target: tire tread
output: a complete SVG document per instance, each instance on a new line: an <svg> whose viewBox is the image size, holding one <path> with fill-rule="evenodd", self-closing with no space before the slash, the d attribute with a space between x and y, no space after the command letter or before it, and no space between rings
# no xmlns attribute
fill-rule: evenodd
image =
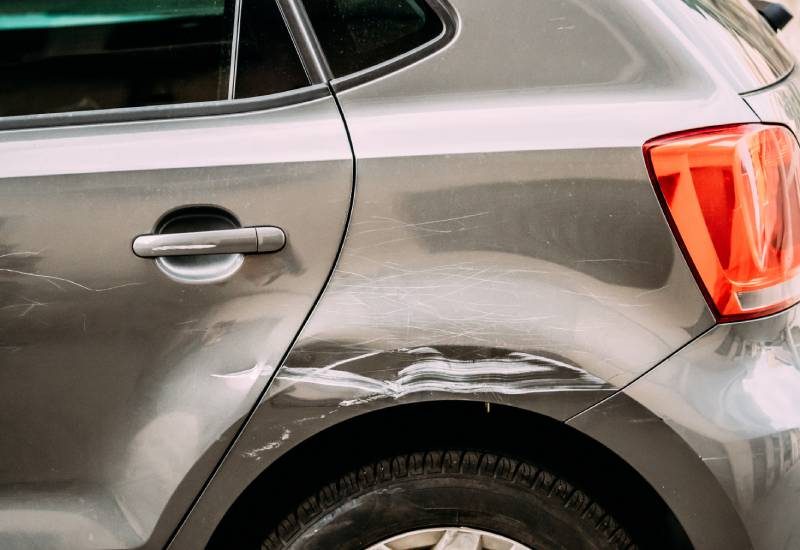
<svg viewBox="0 0 800 550"><path fill-rule="evenodd" d="M304 500L269 533L261 545L262 550L280 550L286 547L298 532L304 527L358 494L369 490L380 484L396 480L441 473L491 477L536 493L545 498L558 500L563 507L574 515L576 520L589 525L612 545L620 550L636 550L636 546L627 532L608 512L588 495L556 475L529 462L486 452L450 449L403 454L364 465L356 470L341 475L336 481L326 484L315 493Z"/></svg>

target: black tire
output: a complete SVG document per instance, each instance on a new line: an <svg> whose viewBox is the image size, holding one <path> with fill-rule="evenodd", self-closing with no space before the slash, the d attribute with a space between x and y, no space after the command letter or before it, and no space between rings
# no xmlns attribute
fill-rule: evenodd
<svg viewBox="0 0 800 550"><path fill-rule="evenodd" d="M296 510L281 520L262 543L263 550L361 550L396 535L425 528L466 527L498 534L535 549L565 548L572 549L630 549L635 547L625 529L591 497L565 480L526 461L484 452L452 450L404 454L366 465L324 486L303 501Z"/></svg>

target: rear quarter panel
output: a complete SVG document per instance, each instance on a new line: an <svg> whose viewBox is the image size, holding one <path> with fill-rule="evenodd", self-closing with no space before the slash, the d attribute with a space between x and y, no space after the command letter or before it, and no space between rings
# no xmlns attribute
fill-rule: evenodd
<svg viewBox="0 0 800 550"><path fill-rule="evenodd" d="M713 69L667 14L650 2L609 0L595 2L507 0L501 9L485 0L452 1L459 27L448 47L400 71L338 93L357 159L354 206L342 254L330 283L259 406L174 541L174 548L190 548L204 542L235 497L273 461L317 432L353 416L406 402L462 398L513 405L564 420L610 395L711 326L714 321L663 216L642 158L641 145L651 137L688 128L757 120L725 75Z"/></svg>

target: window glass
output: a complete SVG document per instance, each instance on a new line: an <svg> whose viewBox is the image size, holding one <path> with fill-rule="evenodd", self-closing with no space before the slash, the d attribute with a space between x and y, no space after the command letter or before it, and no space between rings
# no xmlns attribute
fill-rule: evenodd
<svg viewBox="0 0 800 550"><path fill-rule="evenodd" d="M165 104L221 99L227 97L232 29L232 3L218 0L3 0L0 4L0 115L5 116Z"/></svg>
<svg viewBox="0 0 800 550"><path fill-rule="evenodd" d="M235 0L0 0L0 116L8 116L185 103L228 99L234 23ZM307 85L305 74L274 0L243 0L237 77L238 97L264 95Z"/></svg>
<svg viewBox="0 0 800 550"><path fill-rule="evenodd" d="M306 9L335 76L342 76L388 60L425 43L439 35L443 29L442 22L424 0L305 0Z"/></svg>
<svg viewBox="0 0 800 550"><path fill-rule="evenodd" d="M238 59L238 67L236 75L235 98L243 98L269 94L307 86L309 82L285 24L274 0L243 0L241 14Z"/></svg>

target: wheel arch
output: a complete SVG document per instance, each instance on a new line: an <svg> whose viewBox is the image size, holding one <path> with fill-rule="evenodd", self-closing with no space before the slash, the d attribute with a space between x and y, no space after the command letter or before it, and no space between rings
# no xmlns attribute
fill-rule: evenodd
<svg viewBox="0 0 800 550"><path fill-rule="evenodd" d="M260 541L259 537L311 492L338 474L357 468L361 463L393 453L467 446L482 450L507 453L531 460L551 470L555 470L589 493L600 497L643 547L656 547L667 542L670 548L690 548L691 544L680 523L654 488L632 467L607 447L573 427L541 414L508 405L464 400L447 400L402 404L371 411L342 421L300 442L266 467L239 496L223 517L209 543L209 548L222 548L237 539L243 546Z"/></svg>

